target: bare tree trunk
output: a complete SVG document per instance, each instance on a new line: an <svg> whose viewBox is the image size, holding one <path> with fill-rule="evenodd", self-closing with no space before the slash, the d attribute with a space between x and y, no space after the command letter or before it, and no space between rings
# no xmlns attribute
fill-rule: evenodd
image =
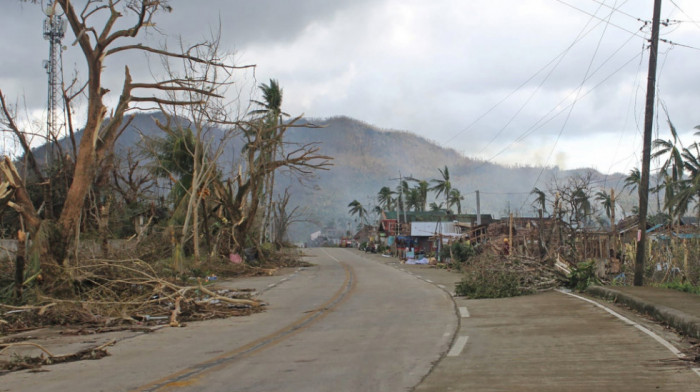
<svg viewBox="0 0 700 392"><path fill-rule="evenodd" d="M15 263L15 295L17 299L20 299L22 296L24 280L25 260L26 244L26 234L22 230L18 230L18 242Z"/></svg>
<svg viewBox="0 0 700 392"><path fill-rule="evenodd" d="M99 213L98 226L99 235L101 243L101 250L103 258L109 258L109 215L111 203L108 197L108 199L104 205L100 207Z"/></svg>

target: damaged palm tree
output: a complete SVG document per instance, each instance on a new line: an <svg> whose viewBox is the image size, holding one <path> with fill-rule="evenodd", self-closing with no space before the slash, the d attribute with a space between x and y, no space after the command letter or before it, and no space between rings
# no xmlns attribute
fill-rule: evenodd
<svg viewBox="0 0 700 392"><path fill-rule="evenodd" d="M297 117L278 129L278 132L272 133L266 124L261 121L256 121L240 124L246 143L244 150L244 162L238 167L238 173L234 179L225 182L217 180L213 182L217 200L218 206L227 222L232 225L231 234L232 245L231 252L238 253L248 246L260 246L252 232L260 204L258 197L268 175L278 169L284 168L290 171L292 175L307 176L318 170L328 170L331 165L331 157L320 154L320 148L318 143L310 143L301 145L286 143L285 154L267 154L273 146L281 144L286 131L293 127L312 127L312 125L295 125L301 119Z"/></svg>

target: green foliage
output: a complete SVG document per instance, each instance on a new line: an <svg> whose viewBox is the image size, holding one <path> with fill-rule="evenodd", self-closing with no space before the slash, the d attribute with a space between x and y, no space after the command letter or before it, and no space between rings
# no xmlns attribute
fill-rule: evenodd
<svg viewBox="0 0 700 392"><path fill-rule="evenodd" d="M662 283L657 285L657 287L665 288L693 294L700 295L700 286L696 286L689 282L683 282L679 280L674 280L674 281Z"/></svg>
<svg viewBox="0 0 700 392"><path fill-rule="evenodd" d="M156 175L163 178L170 178L176 180L171 194L172 200L176 203L185 196L187 192L192 186L193 174L195 163L194 157L196 141L192 129L176 129L164 139L160 143L157 147L157 159L160 165L155 171Z"/></svg>
<svg viewBox="0 0 700 392"><path fill-rule="evenodd" d="M448 257L452 257L453 262L463 263L467 261L477 253L470 243L466 242L454 242L448 247L444 247L441 251L441 257L443 260Z"/></svg>
<svg viewBox="0 0 700 392"><path fill-rule="evenodd" d="M499 260L492 260L483 256L471 264L463 266L464 275L461 281L457 283L455 293L460 296L466 296L473 299L486 298L501 298L517 296L529 293L529 291L522 288L520 283L522 278L519 273L510 269Z"/></svg>
<svg viewBox="0 0 700 392"><path fill-rule="evenodd" d="M595 261L590 260L588 261L580 262L573 268L571 273L569 276L569 287L578 291L582 291L592 284L598 284L600 283L595 274Z"/></svg>

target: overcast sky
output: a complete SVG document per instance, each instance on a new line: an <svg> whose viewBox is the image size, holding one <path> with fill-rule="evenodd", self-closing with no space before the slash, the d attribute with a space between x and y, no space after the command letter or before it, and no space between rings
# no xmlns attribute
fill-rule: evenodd
<svg viewBox="0 0 700 392"><path fill-rule="evenodd" d="M198 1L172 0L173 13L161 15L156 24L165 36L153 34L153 40L175 42L179 34L187 42L199 41L221 22L223 49L235 53L238 64L256 64L255 74L240 72L239 85L242 90L275 77L284 89L284 110L292 115L303 114L310 117L346 115L383 128L413 132L471 157L509 165L557 165L561 168L593 167L602 172L627 171L640 163L648 55L645 39L649 37L653 0L216 0ZM664 0L661 17L672 20L661 30L665 41L660 44L658 92L685 144L693 141L694 126L700 125L700 0ZM13 0L3 0L0 20L3 54L0 58L0 88L10 101L26 103L28 115L36 117L46 110L46 76L41 61L48 57L48 44L42 37L42 7ZM65 37L64 69L68 78L75 64L82 67L72 35ZM660 111L658 137L670 138L664 114ZM108 74L120 77L123 68L108 62Z"/></svg>

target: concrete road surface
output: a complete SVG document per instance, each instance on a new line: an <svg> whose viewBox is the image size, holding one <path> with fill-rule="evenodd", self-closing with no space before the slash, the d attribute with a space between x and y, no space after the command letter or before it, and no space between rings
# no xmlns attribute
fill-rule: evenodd
<svg viewBox="0 0 700 392"><path fill-rule="evenodd" d="M41 373L20 372L0 377L0 391L156 391L167 390L190 391L404 391L419 383L449 347L458 323L452 300L448 293L391 267L363 258L358 253L343 249L311 249L309 261L316 265L301 270L283 281L273 282L262 298L270 303L268 311L253 316L197 323L178 329L169 328L121 342L110 350L111 356L98 361L87 361L51 366Z"/></svg>
<svg viewBox="0 0 700 392"><path fill-rule="evenodd" d="M282 276L254 278L232 282L233 287L257 287L270 304L268 311L248 317L192 323L185 328L165 328L154 333L124 340L108 351L113 355L104 359L49 366L41 373L18 372L0 377L0 391L413 391L700 391L700 371L693 362L682 360L674 345L681 343L674 335L619 309L627 319L584 299L556 291L510 299L470 300L450 296L460 275L424 266L399 265L396 260L345 249L309 249L309 261L316 265Z"/></svg>

